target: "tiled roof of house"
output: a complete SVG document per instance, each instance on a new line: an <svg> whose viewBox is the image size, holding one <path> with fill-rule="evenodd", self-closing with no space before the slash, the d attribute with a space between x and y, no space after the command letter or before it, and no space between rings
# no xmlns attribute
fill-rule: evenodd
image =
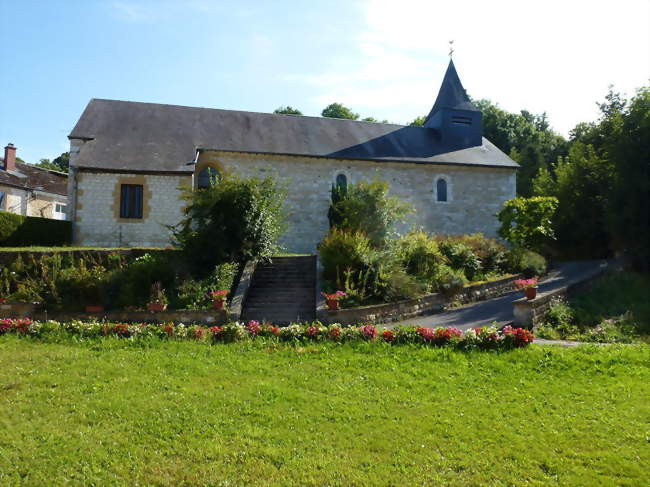
<svg viewBox="0 0 650 487"><path fill-rule="evenodd" d="M194 160L197 148L236 152L305 156L408 163L464 165L505 168L517 168L517 164L484 137L482 145L458 150L445 145L437 129L317 117L260 113L99 99L92 99L68 138L86 140L75 159L75 165L84 168L136 171L191 172L194 168L187 163Z"/></svg>
<svg viewBox="0 0 650 487"><path fill-rule="evenodd" d="M27 190L31 190L47 192L67 196L67 174L51 170L41 168L28 164L16 162L16 170L8 171L0 168L0 185L7 185ZM0 166L4 167L4 160L0 156Z"/></svg>

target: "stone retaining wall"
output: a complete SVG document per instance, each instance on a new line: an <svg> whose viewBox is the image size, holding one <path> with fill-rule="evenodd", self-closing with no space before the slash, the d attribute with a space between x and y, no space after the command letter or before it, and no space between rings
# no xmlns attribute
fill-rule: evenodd
<svg viewBox="0 0 650 487"><path fill-rule="evenodd" d="M2 303L0 307L0 318L19 318L28 317L34 320L42 321L47 320L63 321L78 320L104 320L112 322L162 322L191 323L210 325L215 325L227 322L227 312L223 310L172 310L160 312L134 311L117 310L98 313L51 311L44 310L36 303Z"/></svg>
<svg viewBox="0 0 650 487"><path fill-rule="evenodd" d="M466 286L460 293L450 299L439 293L427 295L419 298L390 303L337 310L333 311L324 309L318 311L318 317L321 321L331 323L352 324L369 322L376 323L382 323L400 321L417 316L442 312L451 301L465 303L494 298L514 290L514 280L522 276L508 276L508 277L493 281Z"/></svg>

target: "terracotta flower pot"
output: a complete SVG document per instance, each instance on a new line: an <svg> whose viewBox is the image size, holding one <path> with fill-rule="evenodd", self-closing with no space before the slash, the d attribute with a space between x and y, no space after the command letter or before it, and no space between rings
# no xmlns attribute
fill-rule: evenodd
<svg viewBox="0 0 650 487"><path fill-rule="evenodd" d="M100 305L89 305L85 306L85 312L90 313L100 313L104 311L104 307Z"/></svg>
<svg viewBox="0 0 650 487"><path fill-rule="evenodd" d="M216 309L223 309L224 307L224 300L219 299L217 300L213 300L213 308Z"/></svg>
<svg viewBox="0 0 650 487"><path fill-rule="evenodd" d="M339 310L340 308L339 300L329 299L327 299L326 302L329 310Z"/></svg>
<svg viewBox="0 0 650 487"><path fill-rule="evenodd" d="M148 303L147 308L149 312L158 312L165 311L167 307L167 303Z"/></svg>
<svg viewBox="0 0 650 487"><path fill-rule="evenodd" d="M525 295L525 297L529 300L535 299L536 298L537 290L537 286L533 286L535 287L528 287L524 289Z"/></svg>

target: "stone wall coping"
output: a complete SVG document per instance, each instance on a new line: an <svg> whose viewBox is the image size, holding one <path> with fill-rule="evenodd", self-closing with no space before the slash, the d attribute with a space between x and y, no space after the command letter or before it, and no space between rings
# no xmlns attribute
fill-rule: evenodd
<svg viewBox="0 0 650 487"><path fill-rule="evenodd" d="M231 321L239 321L241 316L244 302L251 284L254 272L258 262L254 260L250 260L245 265L234 295L231 301L228 316Z"/></svg>

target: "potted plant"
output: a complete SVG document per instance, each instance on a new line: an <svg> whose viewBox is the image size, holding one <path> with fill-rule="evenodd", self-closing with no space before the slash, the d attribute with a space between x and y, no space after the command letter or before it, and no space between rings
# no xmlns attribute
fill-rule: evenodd
<svg viewBox="0 0 650 487"><path fill-rule="evenodd" d="M152 312L156 312L165 311L167 307L168 301L163 288L160 282L155 282L151 287L151 291L150 300L147 306L148 311Z"/></svg>
<svg viewBox="0 0 650 487"><path fill-rule="evenodd" d="M516 280L515 283L516 288L520 290L524 290L525 296L529 300L535 299L537 293L538 283L538 279L534 277L530 279L524 279Z"/></svg>
<svg viewBox="0 0 650 487"><path fill-rule="evenodd" d="M322 295L326 298L326 302L329 310L340 310L340 305L339 301L347 295L344 291L337 290L335 293L327 293L323 292Z"/></svg>
<svg viewBox="0 0 650 487"><path fill-rule="evenodd" d="M214 309L223 309L226 300L226 296L229 294L229 290L218 290L214 291L210 291L207 296L212 300Z"/></svg>

